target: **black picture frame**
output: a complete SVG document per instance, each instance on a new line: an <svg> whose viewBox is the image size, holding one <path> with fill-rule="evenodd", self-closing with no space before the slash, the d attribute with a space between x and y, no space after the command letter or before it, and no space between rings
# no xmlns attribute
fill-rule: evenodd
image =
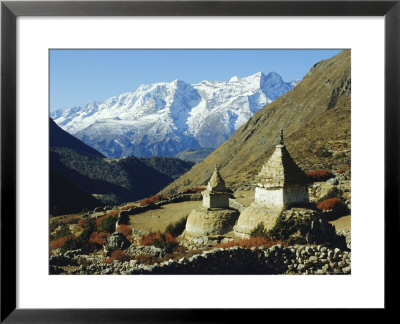
<svg viewBox="0 0 400 324"><path fill-rule="evenodd" d="M385 309L394 309L396 300L389 298L398 283L398 276L390 265L389 255L397 253L389 243L399 233L399 139L400 69L400 1L290 1L97 1L1 1L1 243L1 321L7 323L80 323L99 322L103 323L154 322L234 322L244 310L216 309L210 314L208 310L168 309L42 309L16 309L16 245L17 241L16 222L16 98L16 19L20 16L384 16L385 20L385 211ZM263 310L246 310L252 312L251 317L264 316Z"/></svg>

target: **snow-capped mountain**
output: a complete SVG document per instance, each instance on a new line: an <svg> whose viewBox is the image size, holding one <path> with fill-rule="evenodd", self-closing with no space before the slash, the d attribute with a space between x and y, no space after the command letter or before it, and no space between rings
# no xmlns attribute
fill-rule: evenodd
<svg viewBox="0 0 400 324"><path fill-rule="evenodd" d="M65 108L51 113L51 117L60 127L107 156L115 158L123 156L133 155L143 157L155 155L166 156L172 156L184 150L203 147L215 148L227 139L256 112L294 87L299 81L284 82L279 74L272 72L266 75L261 72L244 78L232 77L228 82L212 81L205 81L191 85L179 80L139 86L135 92L124 94L110 98L103 102L90 102L84 107Z"/></svg>

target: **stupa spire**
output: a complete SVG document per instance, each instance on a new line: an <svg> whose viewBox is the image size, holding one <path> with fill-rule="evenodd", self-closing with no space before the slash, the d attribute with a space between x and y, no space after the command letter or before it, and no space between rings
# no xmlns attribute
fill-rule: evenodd
<svg viewBox="0 0 400 324"><path fill-rule="evenodd" d="M281 128L280 133L280 145L284 145L284 141L283 128Z"/></svg>

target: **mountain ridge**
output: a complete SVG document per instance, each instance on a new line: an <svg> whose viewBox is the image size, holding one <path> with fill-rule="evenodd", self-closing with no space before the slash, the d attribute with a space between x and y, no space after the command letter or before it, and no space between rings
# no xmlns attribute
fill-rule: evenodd
<svg viewBox="0 0 400 324"><path fill-rule="evenodd" d="M162 82L149 85L140 85L135 92L131 92L112 97L100 103L93 101L82 107L67 108L53 112L51 116L58 125L84 142L109 157L114 158L132 155L140 157L155 156L172 156L187 149L196 149L206 147L216 148L228 138L257 111L291 89L297 81L285 82L277 72L271 72L266 75L262 71L252 75L241 78L234 77L227 81L214 81L204 80L196 84L190 84L178 79L171 82Z"/></svg>

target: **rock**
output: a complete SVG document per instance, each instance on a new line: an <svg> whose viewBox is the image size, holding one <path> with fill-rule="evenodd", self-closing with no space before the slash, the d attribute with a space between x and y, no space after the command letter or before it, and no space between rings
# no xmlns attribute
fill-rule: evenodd
<svg viewBox="0 0 400 324"><path fill-rule="evenodd" d="M128 248L131 244L130 242L122 233L118 232L115 232L109 236L103 246L105 254L106 253L107 254L117 249L121 249L124 250Z"/></svg>
<svg viewBox="0 0 400 324"><path fill-rule="evenodd" d="M165 250L154 246L143 246L137 247L133 244L129 246L129 247L125 252L130 255L132 256L145 255L150 255L159 258L161 258L165 256L166 252Z"/></svg>
<svg viewBox="0 0 400 324"><path fill-rule="evenodd" d="M327 180L326 183L332 185L338 185L339 183L339 182L337 178L331 178Z"/></svg>
<svg viewBox="0 0 400 324"><path fill-rule="evenodd" d="M350 274L351 272L351 266L346 267L342 268L342 272L345 274Z"/></svg>
<svg viewBox="0 0 400 324"><path fill-rule="evenodd" d="M316 263L318 261L318 257L316 256L309 256L311 257L307 260L312 263Z"/></svg>
<svg viewBox="0 0 400 324"><path fill-rule="evenodd" d="M78 255L82 255L82 249L77 249L75 250L69 250L64 253L64 256L68 258L71 258Z"/></svg>

